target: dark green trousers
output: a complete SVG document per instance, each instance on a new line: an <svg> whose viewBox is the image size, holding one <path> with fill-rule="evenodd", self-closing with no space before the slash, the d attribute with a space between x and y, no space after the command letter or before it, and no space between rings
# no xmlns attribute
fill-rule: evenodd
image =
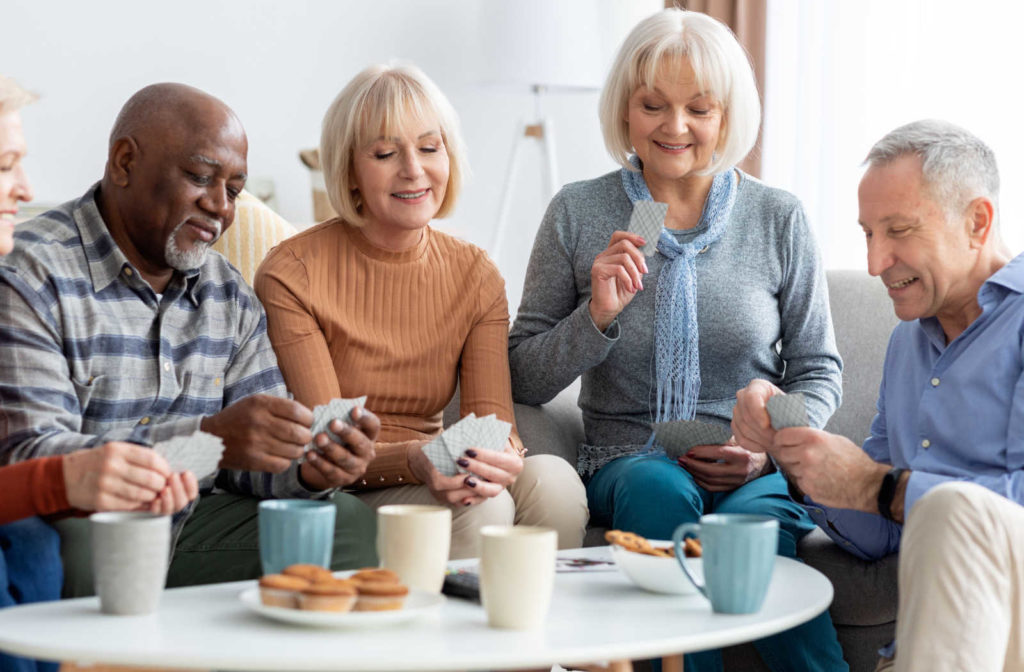
<svg viewBox="0 0 1024 672"><path fill-rule="evenodd" d="M259 552L257 516L259 499L231 494L203 495L182 531L176 545L167 580L167 588L257 578L262 574ZM378 562L375 548L376 522L373 511L352 495L337 493L330 498L336 507L335 535L331 567L336 570L376 566ZM63 542L61 550L65 571L64 598L94 595L87 519L68 519L55 524Z"/></svg>

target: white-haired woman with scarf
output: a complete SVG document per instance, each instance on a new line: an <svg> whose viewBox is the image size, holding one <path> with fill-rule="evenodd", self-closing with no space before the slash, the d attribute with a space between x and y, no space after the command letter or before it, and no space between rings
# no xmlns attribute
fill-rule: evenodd
<svg viewBox="0 0 1024 672"><path fill-rule="evenodd" d="M801 205L795 196L765 185L734 167L755 144L760 117L757 91L747 57L727 27L700 13L669 8L637 24L622 46L601 95L600 114L606 146L623 168L598 178L568 185L553 199L535 240L519 311L509 339L514 400L530 404L543 404L581 375L585 441L580 447L578 469L585 479L592 522L667 540L677 526L714 512L763 514L779 520L779 554L795 557L797 541L815 526L802 508L788 497L786 482L765 456L735 444L696 446L678 459L671 459L652 437L652 422L692 419L729 426L736 392L754 378L769 379L787 392L803 392L811 425L821 428L840 403L842 365L834 342L823 268ZM827 612L807 624L755 643L772 670L848 670ZM650 201L669 204L663 228L652 242L627 231L635 203ZM686 670L721 670L718 651L687 655ZM657 251L646 257L641 249L649 241Z"/></svg>

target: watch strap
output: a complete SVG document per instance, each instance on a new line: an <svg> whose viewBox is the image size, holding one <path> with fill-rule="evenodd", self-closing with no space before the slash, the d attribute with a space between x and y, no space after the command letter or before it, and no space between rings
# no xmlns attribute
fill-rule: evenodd
<svg viewBox="0 0 1024 672"><path fill-rule="evenodd" d="M889 520L893 520L893 516L891 510L892 504L900 478L906 470L898 467L893 467L884 476L882 480L877 499L877 505L880 515Z"/></svg>

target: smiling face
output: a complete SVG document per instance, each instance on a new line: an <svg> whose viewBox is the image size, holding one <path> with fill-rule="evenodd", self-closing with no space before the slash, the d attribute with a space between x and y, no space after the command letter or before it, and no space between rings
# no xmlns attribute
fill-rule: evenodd
<svg viewBox="0 0 1024 672"><path fill-rule="evenodd" d="M666 183L691 177L709 165L720 142L724 114L720 102L698 86L695 73L686 60L677 70L661 67L650 88L641 87L634 91L628 100L626 117L630 142L643 164L644 177L649 183Z"/></svg>
<svg viewBox="0 0 1024 672"><path fill-rule="evenodd" d="M444 200L449 176L449 158L437 121L432 119L414 118L390 134L379 136L353 152L353 175L361 203L361 214L366 221L364 232L376 244L392 249L405 249L416 244L420 238L422 229L435 217Z"/></svg>
<svg viewBox="0 0 1024 672"><path fill-rule="evenodd" d="M18 211L19 203L32 200L33 194L22 164L22 160L26 153L26 146L22 130L20 114L16 111L0 113L0 255L9 253L13 248L14 218Z"/></svg>
<svg viewBox="0 0 1024 672"><path fill-rule="evenodd" d="M141 270L161 271L165 269L190 270L200 266L209 248L234 219L235 199L245 186L247 141L240 123L229 111L213 109L197 117L198 123L169 125L145 134L137 144L131 139L122 140L130 167L126 172L125 231L133 246L150 268Z"/></svg>
<svg viewBox="0 0 1024 672"><path fill-rule="evenodd" d="M867 240L869 274L880 277L886 286L898 317L905 321L935 316L941 321L957 317L976 301L977 283L972 281L971 274L977 259L977 244L971 234L971 225L968 219L948 219L943 209L932 200L922 181L921 159L913 154L868 169L861 181L858 193L860 212L859 219Z"/></svg>

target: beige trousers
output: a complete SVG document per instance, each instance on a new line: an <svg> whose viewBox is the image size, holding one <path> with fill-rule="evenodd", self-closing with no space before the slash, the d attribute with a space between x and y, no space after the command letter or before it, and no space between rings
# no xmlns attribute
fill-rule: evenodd
<svg viewBox="0 0 1024 672"><path fill-rule="evenodd" d="M575 469L564 459L551 455L535 455L524 459L524 469L509 488L497 496L470 507L453 507L452 534L449 557L453 560L480 556L479 530L485 525L496 524L508 525L519 524L551 527L558 532L559 548L579 548L582 544L589 515L585 489ZM361 501L374 509L387 504L438 504L424 485L407 485L354 493Z"/></svg>
<svg viewBox="0 0 1024 672"><path fill-rule="evenodd" d="M1024 672L1024 508L980 486L966 483L948 483L930 490L912 509L902 537L899 571L896 672Z"/></svg>

